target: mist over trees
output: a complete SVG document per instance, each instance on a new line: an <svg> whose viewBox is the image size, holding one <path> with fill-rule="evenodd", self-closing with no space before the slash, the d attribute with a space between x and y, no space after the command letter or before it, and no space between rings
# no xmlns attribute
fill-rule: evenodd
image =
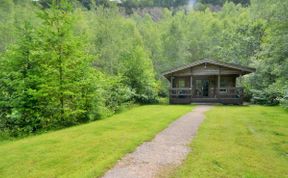
<svg viewBox="0 0 288 178"><path fill-rule="evenodd" d="M156 0L138 1L126 0L121 5L108 1L63 1L35 1L1 0L0 6L0 130L15 136L69 126L103 118L115 113L133 103L145 104L158 102L159 97L167 96L167 81L161 76L161 72L176 66L187 64L200 59L207 58L251 66L257 69L256 73L243 78L241 85L245 87L247 98L256 103L267 104L276 104L280 102L287 107L288 73L288 13L288 1L284 0L273 2L266 0L236 1L210 1L202 0L197 2L193 8L188 11L184 8L172 9L171 7L184 6L188 1L164 1ZM137 10L127 14L125 7L156 7L160 7L160 13L141 13ZM217 4L221 6L221 11L213 11L207 4Z"/></svg>

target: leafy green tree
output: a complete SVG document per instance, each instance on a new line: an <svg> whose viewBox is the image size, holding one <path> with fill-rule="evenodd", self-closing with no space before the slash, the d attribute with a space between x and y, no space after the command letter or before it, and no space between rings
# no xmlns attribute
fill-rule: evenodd
<svg viewBox="0 0 288 178"><path fill-rule="evenodd" d="M95 66L107 74L119 78L124 78L120 80L124 86L128 87L129 91L127 91L128 95L132 90L134 93L134 100L141 103L156 102L157 88L153 65L148 51L144 47L143 39L135 22L130 19L126 19L120 14L118 10L114 8L108 10L101 7L89 13L89 19L94 19L88 26L91 31L89 33L92 46L92 53L99 57L94 62ZM120 90L111 88L114 95L118 95L116 92L124 93ZM120 105L119 101L124 100L119 98L118 104ZM110 85L114 86L113 81ZM136 68L132 70L132 66ZM105 103L110 103L109 101ZM110 104L108 104L109 108Z"/></svg>
<svg viewBox="0 0 288 178"><path fill-rule="evenodd" d="M150 59L147 55L147 53L142 47L138 45L133 50L122 56L123 63L122 67L121 72L124 77L124 83L129 86L134 94L134 98L136 102L143 103L152 103L157 102L157 84L155 79L155 75L153 69L153 65Z"/></svg>
<svg viewBox="0 0 288 178"><path fill-rule="evenodd" d="M261 45L261 49L256 56L256 62L258 70L256 77L262 82L257 82L257 87L262 88L271 87L275 89L280 89L283 93L288 87L287 78L288 80L287 72L288 68L287 47L287 32L288 24L287 22L288 16L286 12L288 5L287 1L281 1L273 3L269 1L258 1L256 0L252 2L252 12L258 19L260 15L267 22L267 26L265 32Z"/></svg>
<svg viewBox="0 0 288 178"><path fill-rule="evenodd" d="M38 114L37 110L37 106L38 102L31 96L31 92L35 89L35 84L38 82L31 78L30 74L34 72L35 62L31 61L31 51L33 48L34 41L33 38L33 32L30 26L27 24L23 30L22 37L18 44L12 47L6 53L1 59L1 100L0 104L1 108L1 127L12 131L21 133L22 132L31 132L39 127L40 120L35 118Z"/></svg>
<svg viewBox="0 0 288 178"><path fill-rule="evenodd" d="M36 19L37 8L31 4L31 1L24 0L22 1L1 0L0 3L0 53L5 51L9 45L16 43L16 42L19 37L18 28L24 28L25 22L29 20L30 24L36 24L38 23Z"/></svg>
<svg viewBox="0 0 288 178"><path fill-rule="evenodd" d="M83 36L73 36L73 23L74 19L70 4L65 1L56 2L55 0L50 9L43 10L40 16L44 23L35 31L32 27L27 27L21 41L18 45L7 52L2 62L3 75L7 75L1 79L1 83L3 83L2 94L3 99L1 105L5 117L3 125L7 128L21 132L34 132L40 129L43 129L67 126L96 119L99 114L97 111L99 106L97 90L97 82L99 74L92 66L92 60L85 50Z"/></svg>
<svg viewBox="0 0 288 178"><path fill-rule="evenodd" d="M12 13L14 9L14 4L12 1L8 0L4 0L0 2L0 52L4 51L7 46L14 41L14 38L10 37L12 36L11 34L15 29L15 27L13 25L13 15Z"/></svg>

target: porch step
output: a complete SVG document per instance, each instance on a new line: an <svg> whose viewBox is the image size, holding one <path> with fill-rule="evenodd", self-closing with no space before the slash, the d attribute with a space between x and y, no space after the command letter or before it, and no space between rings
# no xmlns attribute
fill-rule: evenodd
<svg viewBox="0 0 288 178"><path fill-rule="evenodd" d="M213 103L214 104L233 104L242 105L242 99L240 98L170 98L170 103L173 104L189 104L193 103L198 104L205 104L209 105Z"/></svg>
<svg viewBox="0 0 288 178"><path fill-rule="evenodd" d="M215 103L217 102L212 103L206 102L193 102L190 104L203 105L221 105L221 103Z"/></svg>

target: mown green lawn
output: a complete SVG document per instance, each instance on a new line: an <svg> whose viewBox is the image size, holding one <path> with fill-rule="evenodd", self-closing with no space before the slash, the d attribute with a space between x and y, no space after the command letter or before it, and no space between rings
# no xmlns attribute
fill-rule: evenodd
<svg viewBox="0 0 288 178"><path fill-rule="evenodd" d="M137 107L109 118L80 126L31 137L15 141L5 142L0 145L0 177L13 177L17 178L26 177L32 178L45 177L97 177L101 176L104 172L115 164L117 160L127 153L132 151L139 145L145 141L152 139L155 134L167 127L169 123L191 110L192 106L149 105Z"/></svg>
<svg viewBox="0 0 288 178"><path fill-rule="evenodd" d="M288 112L279 107L249 106L250 107L228 106L218 106L207 112L206 117L191 145L192 151L182 166L181 165L171 177L184 178L232 178L236 177L247 178L281 178L288 177Z"/></svg>

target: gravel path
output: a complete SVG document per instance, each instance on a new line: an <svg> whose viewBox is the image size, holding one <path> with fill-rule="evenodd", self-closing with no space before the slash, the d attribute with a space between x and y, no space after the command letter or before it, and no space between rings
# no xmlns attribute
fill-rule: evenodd
<svg viewBox="0 0 288 178"><path fill-rule="evenodd" d="M171 124L164 130L157 135L152 141L144 143L140 146L132 153L128 154L121 160L110 170L102 178L153 178L166 173L176 167L179 166L186 157L190 150L188 145L191 141L196 132L198 127L204 119L204 112L210 109L210 106L201 105L203 106L198 106L191 112L183 116Z"/></svg>

